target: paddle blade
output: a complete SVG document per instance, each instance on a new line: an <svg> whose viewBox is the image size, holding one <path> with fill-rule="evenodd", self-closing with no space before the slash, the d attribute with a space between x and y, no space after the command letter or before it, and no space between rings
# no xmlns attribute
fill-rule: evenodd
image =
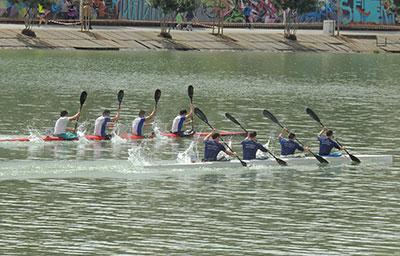
<svg viewBox="0 0 400 256"><path fill-rule="evenodd" d="M312 118L316 121L322 125L320 126L323 126L319 118L316 114L312 109L307 107L306 109L306 113Z"/></svg>
<svg viewBox="0 0 400 256"><path fill-rule="evenodd" d="M234 123L240 126L241 125L231 114L227 113L225 113L225 117L230 120Z"/></svg>
<svg viewBox="0 0 400 256"><path fill-rule="evenodd" d="M346 150L346 152L347 152L349 156L352 161L358 164L361 163L361 160L355 156L351 154Z"/></svg>
<svg viewBox="0 0 400 256"><path fill-rule="evenodd" d="M208 120L205 114L197 107L195 107L194 110L195 115L200 119L207 124L208 124Z"/></svg>
<svg viewBox="0 0 400 256"><path fill-rule="evenodd" d="M85 102L87 97L87 92L85 91L83 91L80 96L80 103L81 107Z"/></svg>
<svg viewBox="0 0 400 256"><path fill-rule="evenodd" d="M157 89L155 92L154 97L156 105L157 103L158 105L158 102L161 96L161 90Z"/></svg>
<svg viewBox="0 0 400 256"><path fill-rule="evenodd" d="M278 120L272 113L267 110L264 110L263 113L263 115L269 119L273 122L281 126L281 125Z"/></svg>
<svg viewBox="0 0 400 256"><path fill-rule="evenodd" d="M247 163L240 159L239 159L242 165L242 166L247 167Z"/></svg>
<svg viewBox="0 0 400 256"><path fill-rule="evenodd" d="M276 162L277 161L279 165L283 166L287 166L287 162L279 158L276 158Z"/></svg>
<svg viewBox="0 0 400 256"><path fill-rule="evenodd" d="M124 96L124 92L125 91L121 90L118 92L117 99L119 103L120 105L122 101Z"/></svg>
<svg viewBox="0 0 400 256"><path fill-rule="evenodd" d="M188 88L188 95L192 103L193 99L194 91L194 87L191 85L189 85Z"/></svg>
<svg viewBox="0 0 400 256"><path fill-rule="evenodd" d="M324 158L316 154L313 154L316 159L322 164L327 165L325 164L329 164L329 162Z"/></svg>

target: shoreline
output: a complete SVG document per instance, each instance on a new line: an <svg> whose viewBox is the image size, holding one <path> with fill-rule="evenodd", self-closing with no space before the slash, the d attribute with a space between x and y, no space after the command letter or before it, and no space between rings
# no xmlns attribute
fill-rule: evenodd
<svg viewBox="0 0 400 256"><path fill-rule="evenodd" d="M0 24L0 49L57 49L80 50L94 50L149 51L166 50L189 51L244 51L279 52L354 53L400 53L400 34L392 31L342 31L340 36L332 36L325 34L320 30L297 30L297 41L293 41L283 38L283 29L257 29L225 28L223 36L213 35L210 28L196 28L192 31L171 30L172 39L159 37L160 27L140 27L96 26L89 32L80 32L80 26L41 25L32 27L38 37L33 38L20 34L24 26L20 24Z"/></svg>

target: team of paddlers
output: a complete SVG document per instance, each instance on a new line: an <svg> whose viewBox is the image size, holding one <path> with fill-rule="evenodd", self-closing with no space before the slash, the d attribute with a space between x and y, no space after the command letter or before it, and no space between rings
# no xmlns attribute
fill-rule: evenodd
<svg viewBox="0 0 400 256"><path fill-rule="evenodd" d="M185 109L181 110L172 123L171 132L178 137L192 136L194 132L193 128L188 131L184 131L184 125L192 121L194 113L208 125L213 129L204 139L204 161L217 161L218 154L222 151L231 156L235 156L241 160L236 153L226 144L221 142L221 136L209 123L204 113L192 104L193 88L189 88L190 105L189 112ZM318 158L322 159L321 156L340 155L340 152L331 153L333 148L340 150L344 149L338 142L333 139L333 131L324 127L318 135L319 147L319 152L318 156L312 153L310 149L302 144L297 140L296 135L280 124L274 116L269 112L264 109L264 115L282 127L282 130L278 137L281 148L281 156L287 156L294 155L296 151L309 152ZM66 110L61 111L60 116L55 124L54 131L54 136L69 140L77 139L76 128L72 129L67 127L69 121L78 120L80 116L80 112L87 96L86 91L81 94L81 106L79 111L73 116L69 116ZM119 107L115 116L111 116L110 110L104 110L102 114L95 121L94 130L94 134L105 139L110 139L111 135L107 133L107 129L113 126L120 118L121 103L124 94L121 90L118 94ZM257 141L257 134L255 131L247 132L247 136L241 143L243 151L243 160L255 160L257 150L269 153L276 158L270 151ZM148 116L144 110L139 110L138 117L133 120L131 130L132 135L139 136L144 136L144 126L153 120L157 111L157 104L161 94L161 90L156 90L155 97L156 103L151 113ZM227 113L226 117L244 129L236 119L231 115ZM316 116L312 110L308 109L310 111Z"/></svg>

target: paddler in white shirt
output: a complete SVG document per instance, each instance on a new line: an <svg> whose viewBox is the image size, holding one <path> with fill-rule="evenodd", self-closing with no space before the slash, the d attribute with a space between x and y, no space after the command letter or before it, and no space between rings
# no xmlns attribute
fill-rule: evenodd
<svg viewBox="0 0 400 256"><path fill-rule="evenodd" d="M148 116L146 116L146 112L144 110L140 110L138 116L132 123L132 135L140 136L144 136L143 129L147 122L151 121L154 117L156 113L157 108L155 106L153 110Z"/></svg>
<svg viewBox="0 0 400 256"><path fill-rule="evenodd" d="M187 120L192 117L193 113L193 109L194 107L191 103L190 105L190 111L188 114L186 109L180 111L178 116L175 117L171 128L171 133L173 133L177 135L178 136L183 137L192 135L195 132L192 130L188 132L183 131L184 125Z"/></svg>
<svg viewBox="0 0 400 256"><path fill-rule="evenodd" d="M74 129L70 128L67 127L69 121L77 120L76 119L80 117L80 112L78 112L74 115L70 117L69 118L68 113L66 110L62 110L60 114L60 118L56 121L54 129L54 136L56 136L62 138L66 140L73 140L78 138L77 134L75 133Z"/></svg>

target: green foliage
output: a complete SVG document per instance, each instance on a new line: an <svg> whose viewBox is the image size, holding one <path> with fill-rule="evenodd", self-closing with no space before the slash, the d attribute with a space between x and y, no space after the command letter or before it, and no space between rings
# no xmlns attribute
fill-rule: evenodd
<svg viewBox="0 0 400 256"><path fill-rule="evenodd" d="M178 12L182 12L193 11L201 4L198 0L148 0L149 4L154 8L158 8L162 10L165 15L174 13Z"/></svg>
<svg viewBox="0 0 400 256"><path fill-rule="evenodd" d="M314 10L318 3L318 0L273 0L274 5L279 9L285 10L289 8L289 9L298 11L296 12L298 13L305 13Z"/></svg>
<svg viewBox="0 0 400 256"><path fill-rule="evenodd" d="M245 18L241 11L237 9L234 9L229 17L226 18L225 21L228 22L234 23L243 22L245 21Z"/></svg>

